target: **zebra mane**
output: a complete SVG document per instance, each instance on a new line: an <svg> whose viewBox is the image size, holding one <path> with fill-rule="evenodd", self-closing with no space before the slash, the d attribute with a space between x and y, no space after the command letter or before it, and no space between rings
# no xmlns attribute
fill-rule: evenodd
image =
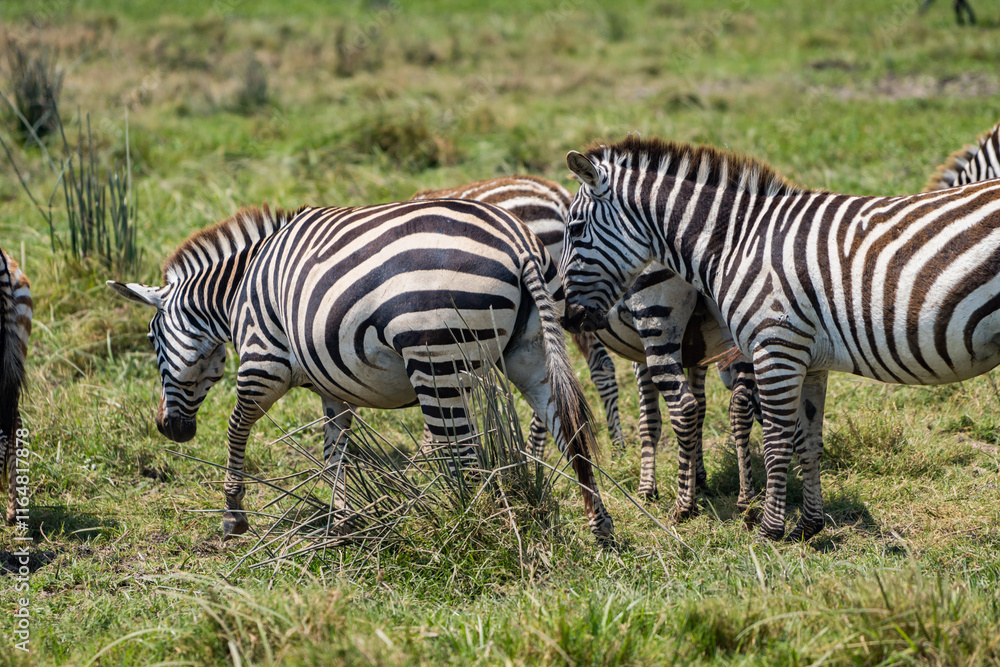
<svg viewBox="0 0 1000 667"><path fill-rule="evenodd" d="M1000 123L997 123L994 127L979 137L975 145L968 145L952 153L943 164L937 167L925 186L922 192L929 192L954 187L958 182L959 176L980 151L993 140L1000 146Z"/></svg>
<svg viewBox="0 0 1000 667"><path fill-rule="evenodd" d="M623 140L609 145L599 144L587 149L588 156L615 165L638 169L664 171L669 175L675 175L681 162L687 157L688 167L683 179L699 182L711 187L733 187L753 193L769 196L810 192L810 190L794 184L778 174L770 165L758 159L731 151L709 146L666 141L656 137L644 140L637 134L630 134Z"/></svg>
<svg viewBox="0 0 1000 667"><path fill-rule="evenodd" d="M175 283L204 271L207 264L214 264L254 245L276 232L304 210L306 206L288 210L277 207L272 211L265 202L260 208L252 206L239 209L233 216L194 233L177 248L165 261L163 267L163 277L165 284Z"/></svg>

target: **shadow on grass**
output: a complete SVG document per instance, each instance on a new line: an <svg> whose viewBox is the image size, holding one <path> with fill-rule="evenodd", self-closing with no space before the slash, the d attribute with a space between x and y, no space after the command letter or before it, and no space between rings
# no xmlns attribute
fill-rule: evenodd
<svg viewBox="0 0 1000 667"><path fill-rule="evenodd" d="M92 541L104 533L117 528L119 524L115 519L97 516L93 514L83 513L73 508L60 505L53 506L36 506L33 510L31 525L31 535L35 538L41 538L43 531L46 538L59 538L84 542Z"/></svg>
<svg viewBox="0 0 1000 667"><path fill-rule="evenodd" d="M52 550L37 551L33 546L28 546L28 555L7 551L0 551L0 576L7 575L22 575L31 574L45 566L56 557L57 552ZM22 571L21 567L27 567L27 572Z"/></svg>
<svg viewBox="0 0 1000 667"><path fill-rule="evenodd" d="M827 531L833 526L850 527L853 532L881 538L883 528L872 516L862 498L855 493L824 494L824 508L827 519L827 529L808 542L817 550L826 552L838 549L840 544L845 541L849 534L830 535ZM743 521L744 517L735 506L739 491L739 474L737 458L734 449L724 449L720 468L709 473L708 488L704 495L710 498L715 511L721 520ZM789 509L789 531L797 520L803 499L802 480L794 467L787 480L786 504ZM758 495L758 502L762 503L766 479L763 456L752 450L751 457L754 485Z"/></svg>

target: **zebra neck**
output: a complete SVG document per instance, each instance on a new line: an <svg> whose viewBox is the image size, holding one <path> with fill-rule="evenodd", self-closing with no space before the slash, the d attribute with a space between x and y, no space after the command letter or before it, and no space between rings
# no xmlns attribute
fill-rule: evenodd
<svg viewBox="0 0 1000 667"><path fill-rule="evenodd" d="M687 180L665 179L652 203L652 209L645 213L646 219L651 221L650 235L653 240L653 259L659 261L675 271L680 277L710 297L714 295L714 275L727 246L740 234L744 217L747 193L736 189L703 186Z"/></svg>

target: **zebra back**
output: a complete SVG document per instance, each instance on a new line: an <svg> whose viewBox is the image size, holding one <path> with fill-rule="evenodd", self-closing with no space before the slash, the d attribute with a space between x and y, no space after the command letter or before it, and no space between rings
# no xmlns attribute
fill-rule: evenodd
<svg viewBox="0 0 1000 667"><path fill-rule="evenodd" d="M537 177L525 175L512 176L483 180L449 189L429 190L420 191L413 196L412 200L443 199L466 199L496 205L511 212L521 220L540 238L553 258L558 258L561 252L565 222L572 196L565 188L557 183Z"/></svg>
<svg viewBox="0 0 1000 667"><path fill-rule="evenodd" d="M997 123L992 129L980 136L976 145L968 145L955 152L941 165L934 172L925 186L923 192L929 192L969 184L1000 177L1000 123Z"/></svg>

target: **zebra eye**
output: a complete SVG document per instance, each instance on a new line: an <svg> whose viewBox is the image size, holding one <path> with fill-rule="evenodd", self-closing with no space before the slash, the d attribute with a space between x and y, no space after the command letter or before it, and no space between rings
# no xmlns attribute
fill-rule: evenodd
<svg viewBox="0 0 1000 667"><path fill-rule="evenodd" d="M568 238L577 238L581 236L583 232L585 223L581 219L570 223L566 226L566 231Z"/></svg>

